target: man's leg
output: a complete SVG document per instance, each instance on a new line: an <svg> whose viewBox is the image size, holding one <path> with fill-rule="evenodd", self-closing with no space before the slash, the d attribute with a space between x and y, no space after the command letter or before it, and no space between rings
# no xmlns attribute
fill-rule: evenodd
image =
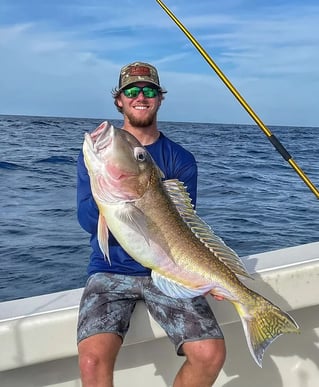
<svg viewBox="0 0 319 387"><path fill-rule="evenodd" d="M205 340L184 343L182 347L183 351L186 356L186 360L176 376L173 387L211 387L217 378L221 369L222 369L225 359L226 351L224 341L223 339L207 339Z"/></svg>
<svg viewBox="0 0 319 387"><path fill-rule="evenodd" d="M137 300L140 299L139 282L138 278L107 273L98 273L91 276L87 283L83 293L80 305L78 324L78 341L79 363L82 382L84 387L113 387L113 374L115 361L120 348L129 326L129 322Z"/></svg>
<svg viewBox="0 0 319 387"><path fill-rule="evenodd" d="M110 333L102 333L87 338L81 341L78 346L79 358L79 364L82 383L82 387L113 387L113 374L116 357L122 344L122 338L116 334Z"/></svg>
<svg viewBox="0 0 319 387"><path fill-rule="evenodd" d="M225 346L222 332L212 311L205 297L197 297L190 299L178 299L166 296L160 290L156 288L151 279L146 279L147 283L144 288L144 292L145 302L150 312L156 321L160 324L174 344L178 355L186 355L186 361L178 373L175 380L174 387L210 387L216 379L224 363L225 357Z"/></svg>

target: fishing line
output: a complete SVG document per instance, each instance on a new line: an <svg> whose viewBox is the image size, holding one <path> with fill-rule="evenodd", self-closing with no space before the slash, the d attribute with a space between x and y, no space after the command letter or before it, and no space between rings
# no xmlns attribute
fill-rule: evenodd
<svg viewBox="0 0 319 387"><path fill-rule="evenodd" d="M265 134L274 147L291 166L299 176L315 195L319 200L319 191L293 159L289 153L274 134L266 126L244 99L226 76L194 37L179 20L161 0L156 0L161 7L190 40L203 57L217 74L231 92Z"/></svg>

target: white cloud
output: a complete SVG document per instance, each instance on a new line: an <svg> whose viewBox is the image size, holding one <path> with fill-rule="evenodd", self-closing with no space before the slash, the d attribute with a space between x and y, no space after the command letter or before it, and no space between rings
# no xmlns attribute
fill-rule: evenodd
<svg viewBox="0 0 319 387"><path fill-rule="evenodd" d="M0 114L34 114L111 117L116 115L109 92L116 85L119 68L126 63L139 59L149 61L159 67L161 80L169 91L159 117L164 120L226 122L252 122L247 114L184 35L155 2L122 0L116 4L99 0L90 2L76 1L48 3L32 1L26 9L24 2L6 3L3 20L0 24L0 43L2 54L0 65ZM237 0L226 2L205 1L198 3L179 0L166 2L245 98L269 124L318 125L315 102L313 94L317 87L317 67L318 59L317 40L319 25L319 6L313 1L296 2L271 1L254 3Z"/></svg>

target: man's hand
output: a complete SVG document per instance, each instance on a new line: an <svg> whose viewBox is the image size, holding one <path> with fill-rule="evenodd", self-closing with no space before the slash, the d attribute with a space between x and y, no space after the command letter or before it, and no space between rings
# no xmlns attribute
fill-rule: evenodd
<svg viewBox="0 0 319 387"><path fill-rule="evenodd" d="M212 295L215 300L220 301L224 300L224 297L217 295Z"/></svg>

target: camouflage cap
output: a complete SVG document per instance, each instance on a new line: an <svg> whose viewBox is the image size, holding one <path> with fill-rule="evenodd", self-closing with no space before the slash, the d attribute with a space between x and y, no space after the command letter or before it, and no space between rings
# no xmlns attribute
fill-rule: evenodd
<svg viewBox="0 0 319 387"><path fill-rule="evenodd" d="M118 91L120 91L130 84L137 82L148 82L158 87L163 93L167 92L161 88L158 73L155 67L147 63L141 62L134 62L123 67L120 72L119 80Z"/></svg>

